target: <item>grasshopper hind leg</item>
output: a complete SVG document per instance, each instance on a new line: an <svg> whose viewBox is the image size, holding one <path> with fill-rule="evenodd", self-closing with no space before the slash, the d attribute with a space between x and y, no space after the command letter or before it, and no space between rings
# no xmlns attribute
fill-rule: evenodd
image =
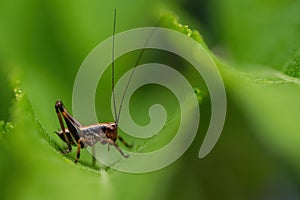
<svg viewBox="0 0 300 200"><path fill-rule="evenodd" d="M58 100L55 105L55 108L59 122L62 132L63 135L68 147L68 150L66 150L66 153L70 153L68 152L72 151L71 143L65 131L65 127L64 126L62 113L65 112L65 109L64 109L62 101Z"/></svg>

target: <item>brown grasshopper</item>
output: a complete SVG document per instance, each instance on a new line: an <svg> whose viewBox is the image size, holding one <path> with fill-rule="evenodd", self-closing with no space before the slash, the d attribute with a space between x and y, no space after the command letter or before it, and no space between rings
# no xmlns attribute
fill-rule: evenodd
<svg viewBox="0 0 300 200"><path fill-rule="evenodd" d="M77 163L80 157L80 152L81 148L85 148L88 146L93 146L97 143L106 144L113 146L126 158L129 156L123 152L116 142L118 138L127 148L132 148L132 146L125 142L123 138L118 134L118 125L117 121L114 122L102 123L86 126L82 126L78 121L71 116L63 105L62 101L58 100L55 105L55 108L59 122L61 127L61 131L55 133L65 142L67 143L68 147L66 153L69 153L72 149L72 145L77 146L77 151L75 163ZM68 128L66 129L63 122L63 118Z"/></svg>
<svg viewBox="0 0 300 200"><path fill-rule="evenodd" d="M75 119L70 115L64 106L61 100L56 101L55 108L60 125L61 129L57 134L63 141L67 143L68 148L65 153L69 153L72 149L72 145L75 146L77 145L77 152L76 156L75 163L77 163L80 157L80 152L81 148L85 148L89 146L93 146L97 143L106 144L113 146L120 152L123 157L127 158L129 156L124 153L118 145L116 140L120 140L127 148L132 148L132 145L129 145L118 133L118 120L120 116L120 113L125 94L128 88L128 86L134 72L133 70L129 79L121 101L119 111L117 115L116 108L114 90L114 41L116 22L116 10L114 10L114 21L112 43L113 41L112 52L112 95L114 104L115 122L100 123L92 125L87 126L83 126ZM138 65L140 59L144 51L143 48L133 69ZM65 129L64 121L67 127Z"/></svg>

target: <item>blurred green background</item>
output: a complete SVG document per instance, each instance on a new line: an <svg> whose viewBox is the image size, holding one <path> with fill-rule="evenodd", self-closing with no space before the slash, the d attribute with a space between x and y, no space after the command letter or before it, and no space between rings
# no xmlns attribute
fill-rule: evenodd
<svg viewBox="0 0 300 200"><path fill-rule="evenodd" d="M300 138L300 37L300 0L220 0L200 1L196 0L154 1L74 1L0 0L0 100L0 140L0 199L167 199L300 199L300 158L299 154ZM161 170L145 174L128 174L105 168L98 164L96 169L90 166L90 158L87 152L83 150L81 161L78 165L73 164L74 154L63 156L58 149L64 146L54 133L59 126L54 109L54 104L57 99L63 99L68 108L71 108L72 89L74 80L81 63L87 55L98 43L111 36L114 8L118 10L117 33L133 28L154 25L156 19L162 15L163 25L185 33L189 29L179 26L188 24L191 29L198 30L202 37L192 33L193 38L206 45L222 73L227 92L228 108L224 130L216 146L208 156L200 160L197 155L209 122L210 112L209 94L200 101L201 115L200 128L194 143L182 157L171 165ZM143 62L164 58L165 63L171 63L190 80L193 86L205 90L205 86L197 84L199 77L193 75L191 67L176 67L177 60L157 53L145 55ZM139 109L143 108L143 98L149 97L149 91L145 88L133 102ZM136 52L118 61L118 67L133 62L139 53ZM102 121L112 121L111 112L100 109ZM108 97L110 88L109 83L107 88L98 88ZM157 138L153 145L164 144ZM104 82L111 80L108 72ZM98 98L101 105L108 101ZM117 79L121 76L122 69L117 72ZM146 117L140 123L148 122Z"/></svg>

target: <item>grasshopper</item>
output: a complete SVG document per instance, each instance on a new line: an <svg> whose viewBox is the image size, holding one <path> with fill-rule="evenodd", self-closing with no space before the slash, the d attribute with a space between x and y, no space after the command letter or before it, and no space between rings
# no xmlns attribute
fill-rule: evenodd
<svg viewBox="0 0 300 200"><path fill-rule="evenodd" d="M93 146L97 143L108 144L108 148L113 145L120 153L123 157L127 158L129 155L125 154L119 146L118 147L117 140L118 140L124 144L128 148L132 148L132 145L128 144L118 133L118 120L119 118L123 100L134 71L132 71L130 78L128 81L127 86L123 94L118 114L117 115L116 108L115 98L114 91L114 41L116 22L116 10L114 10L114 19L112 45L112 95L114 104L115 122L99 123L92 125L86 126L82 126L76 119L71 116L65 107L61 100L57 100L55 104L55 109L59 122L61 130L55 133L67 144L68 148L64 153L69 153L72 149L72 145L77 147L77 151L76 156L75 163L77 163L80 157L80 153L81 149L89 146ZM139 61L144 50L142 50L134 68L138 65ZM67 127L65 129L64 121Z"/></svg>
<svg viewBox="0 0 300 200"><path fill-rule="evenodd" d="M72 145L77 146L77 152L76 156L75 163L77 163L80 157L80 152L81 148L85 148L89 146L93 146L97 143L106 144L113 146L126 158L129 156L123 152L116 142L119 139L127 148L132 148L132 145L129 145L118 133L118 125L117 121L113 122L101 123L96 124L87 126L83 126L75 119L69 114L67 110L64 106L61 100L58 100L55 104L55 108L60 125L61 129L57 134L63 141L67 143L68 147L67 151L64 153L69 153L72 149ZM66 129L64 125L63 119L68 127Z"/></svg>

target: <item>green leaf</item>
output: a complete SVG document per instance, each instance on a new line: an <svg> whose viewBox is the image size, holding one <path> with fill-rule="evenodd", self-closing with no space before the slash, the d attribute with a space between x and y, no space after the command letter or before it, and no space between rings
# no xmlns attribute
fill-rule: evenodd
<svg viewBox="0 0 300 200"><path fill-rule="evenodd" d="M300 95L298 73L298 51L294 54L288 53L294 49L297 33L299 3L293 1L283 2L275 1L272 5L266 1L238 2L244 6L236 13L236 1L222 0L221 4L209 7L214 11L218 36L229 48L233 56L233 63L247 62L247 65L223 64L228 61L213 57L223 75L228 97L228 110L226 123L221 138L212 152L201 161L197 156L210 119L210 103L209 96L200 80L186 64L179 63L182 71L191 81L200 102L201 120L198 134L193 144L183 156L171 165L158 171L144 174L127 174L100 166L95 169L91 166L91 157L87 151L83 149L80 161L77 165L73 163L75 152L69 155L64 155L59 151L66 146L53 132L59 127L54 108L54 104L57 99L63 99L69 109L71 105L71 92L76 72L85 56L99 42L111 35L112 13L114 3L103 4L103 2L81 3L55 1L51 2L29 1L25 3L4 1L0 3L1 18L0 45L1 61L16 66L17 70L7 70L9 65L0 65L1 87L5 88L0 94L5 106L0 105L0 109L6 112L2 117L7 123L0 122L0 178L3 183L0 188L1 199L57 199L61 198L80 199L185 199L249 199L287 196L291 194L298 198L299 168L298 146L300 141L298 119ZM125 30L138 24L142 26L151 18L149 14L151 3L129 1L117 3L120 16L118 31ZM185 34L199 42L211 53L200 33L179 22L180 10L177 16L169 11L155 10L155 16L162 16L162 25ZM173 136L173 125L166 127L166 134L152 139L144 146L147 151L168 143L168 138ZM137 109L136 116L140 117L146 109ZM147 117L141 117L139 123L147 123ZM170 119L176 120L178 116L176 112ZM246 13L248 8L256 15ZM137 93L136 104L140 99ZM259 64L267 65L264 69ZM125 63L133 61L124 59ZM281 71L270 70L275 68ZM20 80L21 84L15 84ZM110 118L109 113L105 113Z"/></svg>
<svg viewBox="0 0 300 200"><path fill-rule="evenodd" d="M287 62L283 69L285 73L289 76L297 78L300 78L300 48L299 46L297 51L295 51L295 52L291 59Z"/></svg>
<svg viewBox="0 0 300 200"><path fill-rule="evenodd" d="M155 183L163 178L167 181L169 176L173 170L167 170L154 173L134 176L129 174L121 173L111 170L107 171L103 169L99 171L90 169L85 166L80 164L76 165L73 161L66 158L53 148L53 145L43 136L48 134L34 116L32 108L25 94L22 91L17 97L12 108L12 119L16 125L10 132L7 139L8 147L1 151L0 156L5 162L0 166L1 180L6 180L5 188L1 188L1 194L4 199L7 197L16 199L37 198L46 197L50 199L59 198L66 195L66 190L72 192L67 192L69 198L103 198L107 199L134 198L141 198L152 199L154 194L151 192L159 187ZM141 183L148 189L144 191L135 190L139 188ZM54 187L55 191L49 190L51 186L58 185L62 187ZM12 192L18 187L18 193ZM6 171L11 173L4 173Z"/></svg>
<svg viewBox="0 0 300 200"><path fill-rule="evenodd" d="M219 43L225 47L225 49L229 49L229 53L234 58L230 60L235 63L254 63L271 67L277 69L281 69L294 50L299 44L299 40L300 28L299 30L300 18L298 13L300 5L299 0L293 0L283 1L277 0L273 1L263 0L242 1L236 0L222 0L220 1L209 1L209 4L208 21L212 31ZM240 68L244 65L239 64L235 66Z"/></svg>
<svg viewBox="0 0 300 200"><path fill-rule="evenodd" d="M300 170L300 161L296 149L300 144L300 137L298 133L300 132L300 127L298 122L299 118L300 107L299 103L300 99L300 95L299 91L300 87L300 82L298 78L290 77L281 72L268 69L256 69L255 72L240 72L233 70L226 75L229 80L226 81L230 94L232 94L235 100L233 101L239 106L241 111L244 113L252 128L263 142L269 147L278 155L287 160L298 170Z"/></svg>
<svg viewBox="0 0 300 200"><path fill-rule="evenodd" d="M0 121L0 144L4 145L8 145L6 143L6 138L9 133L10 133L13 128L13 124L9 122Z"/></svg>

